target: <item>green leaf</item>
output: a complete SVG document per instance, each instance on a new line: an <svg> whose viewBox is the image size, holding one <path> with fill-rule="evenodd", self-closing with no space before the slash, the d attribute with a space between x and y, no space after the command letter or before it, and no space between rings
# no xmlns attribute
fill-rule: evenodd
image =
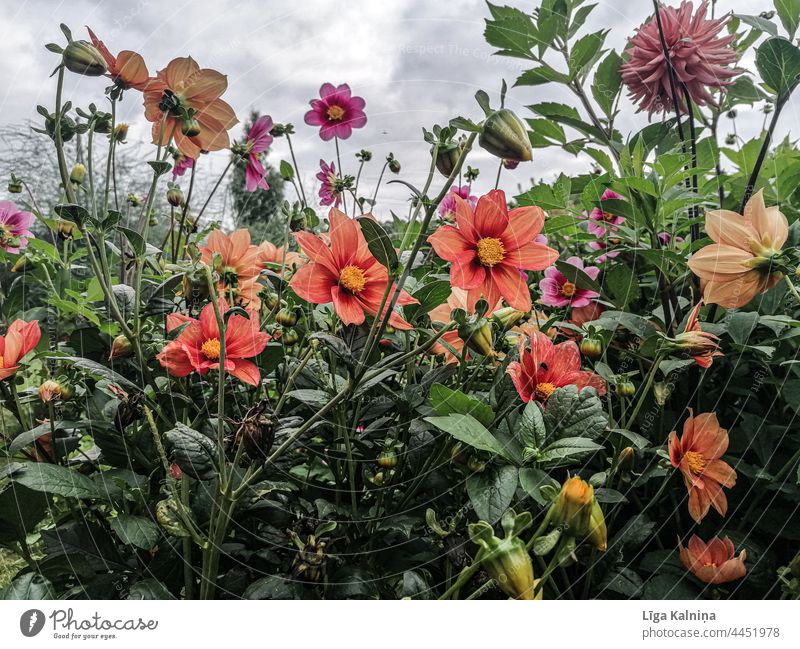
<svg viewBox="0 0 800 649"><path fill-rule="evenodd" d="M419 305L408 305L414 306L422 313L426 313L446 302L451 292L451 286L448 280L435 280L417 289L412 293L413 297L419 301Z"/></svg>
<svg viewBox="0 0 800 649"><path fill-rule="evenodd" d="M491 466L482 472L474 474L468 477L466 483L467 494L478 518L492 524L496 523L510 506L515 494L518 482L518 475L517 468L509 465L499 467Z"/></svg>
<svg viewBox="0 0 800 649"><path fill-rule="evenodd" d="M485 426L490 426L494 420L495 415L491 407L487 404L467 395L460 391L449 388L439 383L435 383L430 389L430 398L432 406L438 415L443 416L454 414L464 414L472 416Z"/></svg>
<svg viewBox="0 0 800 649"><path fill-rule="evenodd" d="M166 432L164 436L170 448L172 462L176 463L184 473L201 480L212 479L216 474L215 466L217 450L217 446L215 442L205 435L181 423L177 423L176 427Z"/></svg>
<svg viewBox="0 0 800 649"><path fill-rule="evenodd" d="M135 582L129 590L127 596L127 600L164 600L175 599L169 591L161 582L153 578L148 578Z"/></svg>
<svg viewBox="0 0 800 649"><path fill-rule="evenodd" d="M0 591L0 599L7 600L37 600L54 599L56 596L51 584L48 580L35 572L30 572L14 579L4 590Z"/></svg>
<svg viewBox="0 0 800 649"><path fill-rule="evenodd" d="M616 264L604 274L604 285L618 308L624 309L626 305L637 300L640 296L640 290L638 278L632 267L628 265Z"/></svg>
<svg viewBox="0 0 800 649"><path fill-rule="evenodd" d="M541 184L532 187L530 190L518 196L517 199L520 206L525 206L534 205L546 210L558 210L565 209L566 203L559 197L557 197L550 185Z"/></svg>
<svg viewBox="0 0 800 649"><path fill-rule="evenodd" d="M298 389L287 392L287 396L294 398L311 407L316 409L321 408L327 404L330 401L331 397L327 392L321 390L307 389Z"/></svg>
<svg viewBox="0 0 800 649"><path fill-rule="evenodd" d="M546 409L544 413L544 421L550 435L558 438L571 437L585 437L591 439L599 438L607 427L608 419L603 404L594 388L586 387L579 391L576 386L570 385L556 390L548 400Z"/></svg>
<svg viewBox="0 0 800 649"><path fill-rule="evenodd" d="M760 315L756 312L736 312L731 315L728 320L728 332L735 343L742 344L746 344L752 332L758 324Z"/></svg>
<svg viewBox="0 0 800 649"><path fill-rule="evenodd" d="M543 464L552 464L556 466L564 464L564 461L596 452L604 448L600 445L588 439L579 437L569 437L557 440L548 446L542 451L537 459L538 463Z"/></svg>
<svg viewBox="0 0 800 649"><path fill-rule="evenodd" d="M532 550L535 556L544 556L553 550L561 536L561 527L557 527L545 535L536 538L533 544Z"/></svg>
<svg viewBox="0 0 800 649"><path fill-rule="evenodd" d="M532 467L525 467L519 470L519 481L522 488L533 500L543 507L549 504L550 500L542 491L542 487L548 486L557 490L561 487L558 482L552 478L544 471L540 469Z"/></svg>
<svg viewBox="0 0 800 649"><path fill-rule="evenodd" d="M569 63L570 77L574 79L580 74L603 54L602 48L608 31L602 30L597 32L588 34L578 39L572 47L569 57Z"/></svg>
<svg viewBox="0 0 800 649"><path fill-rule="evenodd" d="M25 463L23 467L13 473L10 477L15 482L35 491L56 494L64 497L79 498L97 498L102 495L97 489L95 483L88 477L78 472L59 465L40 463Z"/></svg>
<svg viewBox="0 0 800 649"><path fill-rule="evenodd" d="M71 221L81 227L88 221L90 220L90 215L86 208L76 204L59 204L54 207L54 210L59 217L66 220Z"/></svg>
<svg viewBox="0 0 800 649"><path fill-rule="evenodd" d="M367 217L358 217L358 221L365 238L370 251L377 260L381 264L387 268L391 276L395 275L399 266L398 257L390 239L383 228L373 218Z"/></svg>
<svg viewBox="0 0 800 649"><path fill-rule="evenodd" d="M781 38L770 38L762 43L757 49L755 63L763 81L775 94L779 100L787 96L795 86L800 72L800 49L788 40Z"/></svg>
<svg viewBox="0 0 800 649"><path fill-rule="evenodd" d="M569 76L556 70L548 65L544 65L525 71L519 76L515 82L514 86L536 86L548 83L555 82L567 84L570 80Z"/></svg>
<svg viewBox="0 0 800 649"><path fill-rule="evenodd" d="M637 433L624 429L614 428L616 429L609 429L608 433L614 433L619 435L631 442L639 449L646 449L650 444L648 439Z"/></svg>
<svg viewBox="0 0 800 649"><path fill-rule="evenodd" d="M532 58L531 50L539 42L537 30L530 16L518 9L510 7L501 7L487 2L493 20L487 19L484 36L488 44L499 49L497 53L501 55L528 59Z"/></svg>
<svg viewBox="0 0 800 649"><path fill-rule="evenodd" d="M744 23L760 31L768 34L774 37L778 36L777 26L770 20L761 16L738 14L734 14L734 16Z"/></svg>
<svg viewBox="0 0 800 649"><path fill-rule="evenodd" d="M774 0L775 9L784 27L789 34L789 39L793 40L796 32L800 23L800 0Z"/></svg>
<svg viewBox="0 0 800 649"><path fill-rule="evenodd" d="M584 270L564 260L558 260L554 263L557 269L565 278L576 286L581 289L593 291L601 293L602 289L598 282L587 275Z"/></svg>
<svg viewBox="0 0 800 649"><path fill-rule="evenodd" d="M123 234L131 246L132 249L137 256L141 256L145 254L147 247L146 243L143 237L136 231L126 227L118 226L117 230Z"/></svg>
<svg viewBox="0 0 800 649"><path fill-rule="evenodd" d="M96 377L108 380L110 382L118 385L129 391L141 392L141 388L121 375L95 361L80 357L76 357L52 356L57 360L72 363L74 367L84 371Z"/></svg>
<svg viewBox="0 0 800 649"><path fill-rule="evenodd" d="M606 115L610 116L614 109L614 103L621 89L621 80L620 69L622 62L622 58L616 51L612 50L598 66L594 76L591 88L592 93L595 99Z"/></svg>
<svg viewBox="0 0 800 649"><path fill-rule="evenodd" d="M117 533L123 543L129 544L144 550L151 550L157 546L159 538L161 534L157 525L151 520L145 517L121 513L110 521L111 528Z"/></svg>
<svg viewBox="0 0 800 649"><path fill-rule="evenodd" d="M0 493L0 544L8 544L26 539L27 535L34 532L37 524L43 519L48 512L48 500L45 494L39 491L34 491L12 481Z"/></svg>
<svg viewBox="0 0 800 649"><path fill-rule="evenodd" d="M84 318L96 326L100 326L101 322L97 314L89 307L84 304L80 304L64 299L58 298L54 296L50 296L49 303L60 311L63 315L74 315Z"/></svg>
<svg viewBox="0 0 800 649"><path fill-rule="evenodd" d="M472 415L455 413L447 416L429 417L425 418L426 421L454 437L456 439L478 450L485 451L512 460L510 452L476 419Z"/></svg>
<svg viewBox="0 0 800 649"><path fill-rule="evenodd" d="M518 432L525 446L535 449L539 449L544 445L546 437L546 429L541 406L535 401L528 401L518 422Z"/></svg>
<svg viewBox="0 0 800 649"><path fill-rule="evenodd" d="M157 160L151 160L153 161L148 161L148 165L152 168L156 177L166 174L172 167L171 163L165 161Z"/></svg>
<svg viewBox="0 0 800 649"><path fill-rule="evenodd" d="M291 181L294 177L294 168L288 161L282 160L279 166L279 172L282 178L287 181Z"/></svg>

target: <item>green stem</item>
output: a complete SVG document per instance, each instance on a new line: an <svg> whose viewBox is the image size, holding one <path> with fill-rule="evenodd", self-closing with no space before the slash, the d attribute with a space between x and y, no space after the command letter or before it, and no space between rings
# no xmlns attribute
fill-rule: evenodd
<svg viewBox="0 0 800 649"><path fill-rule="evenodd" d="M655 359L649 371L644 385L643 386L633 410L625 424L625 429L630 431L630 427L634 422L644 402L652 387L659 364L663 358L663 354L658 354Z"/></svg>
<svg viewBox="0 0 800 649"><path fill-rule="evenodd" d="M304 191L302 181L299 173L299 169L293 147L290 134L287 131L286 135L291 157L295 172L295 176L297 179L297 186L299 189L299 193L303 203L304 208L308 205Z"/></svg>

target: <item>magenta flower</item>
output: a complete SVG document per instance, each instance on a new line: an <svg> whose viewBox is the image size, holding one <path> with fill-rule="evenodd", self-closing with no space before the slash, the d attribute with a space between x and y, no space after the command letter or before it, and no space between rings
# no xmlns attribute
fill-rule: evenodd
<svg viewBox="0 0 800 649"><path fill-rule="evenodd" d="M722 88L732 83L731 79L741 73L741 69L726 67L736 62L737 54L732 46L737 34L719 35L729 19L729 14L713 20L706 18L708 2L703 0L693 16L693 3L684 0L678 9L668 6L660 8L664 38L676 76L679 110L687 112L681 85L685 85L691 99L696 105L716 104L709 90ZM630 98L639 104L639 110L646 110L651 114L655 112L668 112L674 110L669 75L669 66L664 56L656 16L639 27L627 46L627 60L621 67L621 78L630 91Z"/></svg>
<svg viewBox="0 0 800 649"><path fill-rule="evenodd" d="M456 208L456 201L455 197L457 196L468 202L468 203L473 210L477 207L478 197L470 194L470 189L469 185L464 185L460 187L452 186L440 203L438 208L438 212L441 218L450 221L454 219Z"/></svg>
<svg viewBox="0 0 800 649"><path fill-rule="evenodd" d="M247 135L245 146L248 153L246 169L246 190L254 193L259 187L268 191L269 185L266 180L266 171L261 162L259 154L263 153L271 144L273 140L271 133L273 122L270 116L261 116L254 122Z"/></svg>
<svg viewBox="0 0 800 649"><path fill-rule="evenodd" d="M338 179L335 165L332 161L329 166L322 158L320 161L320 172L316 173L316 178L321 181L321 186L319 192L320 204L324 206L331 206L338 207L341 202L341 193L337 187L337 181Z"/></svg>
<svg viewBox="0 0 800 649"><path fill-rule="evenodd" d="M666 231L662 231L656 235L664 246L668 246L672 242L673 238L672 234ZM682 244L684 242L684 238L679 236L675 236L674 239L676 245Z"/></svg>
<svg viewBox="0 0 800 649"><path fill-rule="evenodd" d="M186 171L193 168L195 162L193 158L183 155L179 155L173 167L173 182L179 177L182 177Z"/></svg>
<svg viewBox="0 0 800 649"><path fill-rule="evenodd" d="M589 243L589 247L593 250L598 251L607 251L596 258L596 263L603 263L609 259L613 259L619 255L619 251L608 250L609 248L609 244L602 241L593 241Z"/></svg>
<svg viewBox="0 0 800 649"><path fill-rule="evenodd" d="M588 231L599 238L604 238L609 232L613 232L617 230L616 226L625 222L624 217L604 212L600 207L595 207L590 213L588 217ZM606 189L602 195L600 200L615 199L623 199L624 197L610 189Z"/></svg>
<svg viewBox="0 0 800 649"><path fill-rule="evenodd" d="M12 201L0 201L0 247L10 253L17 253L28 246L28 237L33 237L33 233L29 229L35 220L35 216L31 212L21 211Z"/></svg>
<svg viewBox="0 0 800 649"><path fill-rule="evenodd" d="M335 137L342 139L346 139L350 137L353 128L362 128L366 123L367 119L364 112L365 102L361 97L351 96L351 90L348 84L343 84L336 87L329 83L324 83L320 89L320 99L310 100L311 109L305 115L305 123L314 126L320 126L320 136L322 140L328 141Z"/></svg>
<svg viewBox="0 0 800 649"><path fill-rule="evenodd" d="M600 297L598 292L579 288L565 277L554 265L544 271L545 278L540 281L540 288L542 292L541 302L547 306L562 307L566 306L579 307L588 306L594 299ZM599 273L599 267L584 267L583 261L577 257L569 257L566 262L583 270L592 280L596 279Z"/></svg>

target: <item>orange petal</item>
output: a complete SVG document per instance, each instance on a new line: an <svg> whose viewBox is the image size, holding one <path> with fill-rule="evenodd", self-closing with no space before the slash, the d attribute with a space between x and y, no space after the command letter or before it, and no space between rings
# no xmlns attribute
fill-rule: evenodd
<svg viewBox="0 0 800 649"><path fill-rule="evenodd" d="M712 244L703 248L692 256L688 264L693 273L702 279L709 280L723 280L732 275L737 276L751 270L744 264L755 257L752 253L732 246L717 244Z"/></svg>
<svg viewBox="0 0 800 649"><path fill-rule="evenodd" d="M728 210L713 210L706 213L705 227L707 234L718 244L726 245L749 251L751 241L760 241L760 236L751 223L747 221L738 213Z"/></svg>

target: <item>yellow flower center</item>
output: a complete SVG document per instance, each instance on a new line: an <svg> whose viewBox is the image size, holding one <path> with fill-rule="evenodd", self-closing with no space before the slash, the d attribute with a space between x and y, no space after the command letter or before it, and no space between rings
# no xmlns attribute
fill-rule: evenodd
<svg viewBox="0 0 800 649"><path fill-rule="evenodd" d="M366 278L362 269L353 265L349 265L340 270L339 284L351 293L357 294L364 290L366 282Z"/></svg>
<svg viewBox="0 0 800 649"><path fill-rule="evenodd" d="M505 256L505 251L502 241L496 238L481 238L477 244L477 253L480 263L485 266L492 267L501 262Z"/></svg>
<svg viewBox="0 0 800 649"><path fill-rule="evenodd" d="M556 389L556 386L552 383L540 383L536 385L535 392L536 396L541 400L545 400L551 396Z"/></svg>
<svg viewBox="0 0 800 649"><path fill-rule="evenodd" d="M570 297L574 296L577 290L575 284L567 281L561 288L561 293L566 297Z"/></svg>
<svg viewBox="0 0 800 649"><path fill-rule="evenodd" d="M3 355L0 355L0 368L4 368L5 367L4 363L4 359Z"/></svg>
<svg viewBox="0 0 800 649"><path fill-rule="evenodd" d="M327 107L327 117L332 120L341 120L345 113L345 111L342 107L337 105Z"/></svg>
<svg viewBox="0 0 800 649"><path fill-rule="evenodd" d="M219 338L213 338L205 341L201 347L201 353L209 360L219 360L221 347Z"/></svg>
<svg viewBox="0 0 800 649"><path fill-rule="evenodd" d="M698 475L702 473L706 467L707 461L705 457L700 453L692 451L690 451L685 454L685 458L691 472Z"/></svg>

